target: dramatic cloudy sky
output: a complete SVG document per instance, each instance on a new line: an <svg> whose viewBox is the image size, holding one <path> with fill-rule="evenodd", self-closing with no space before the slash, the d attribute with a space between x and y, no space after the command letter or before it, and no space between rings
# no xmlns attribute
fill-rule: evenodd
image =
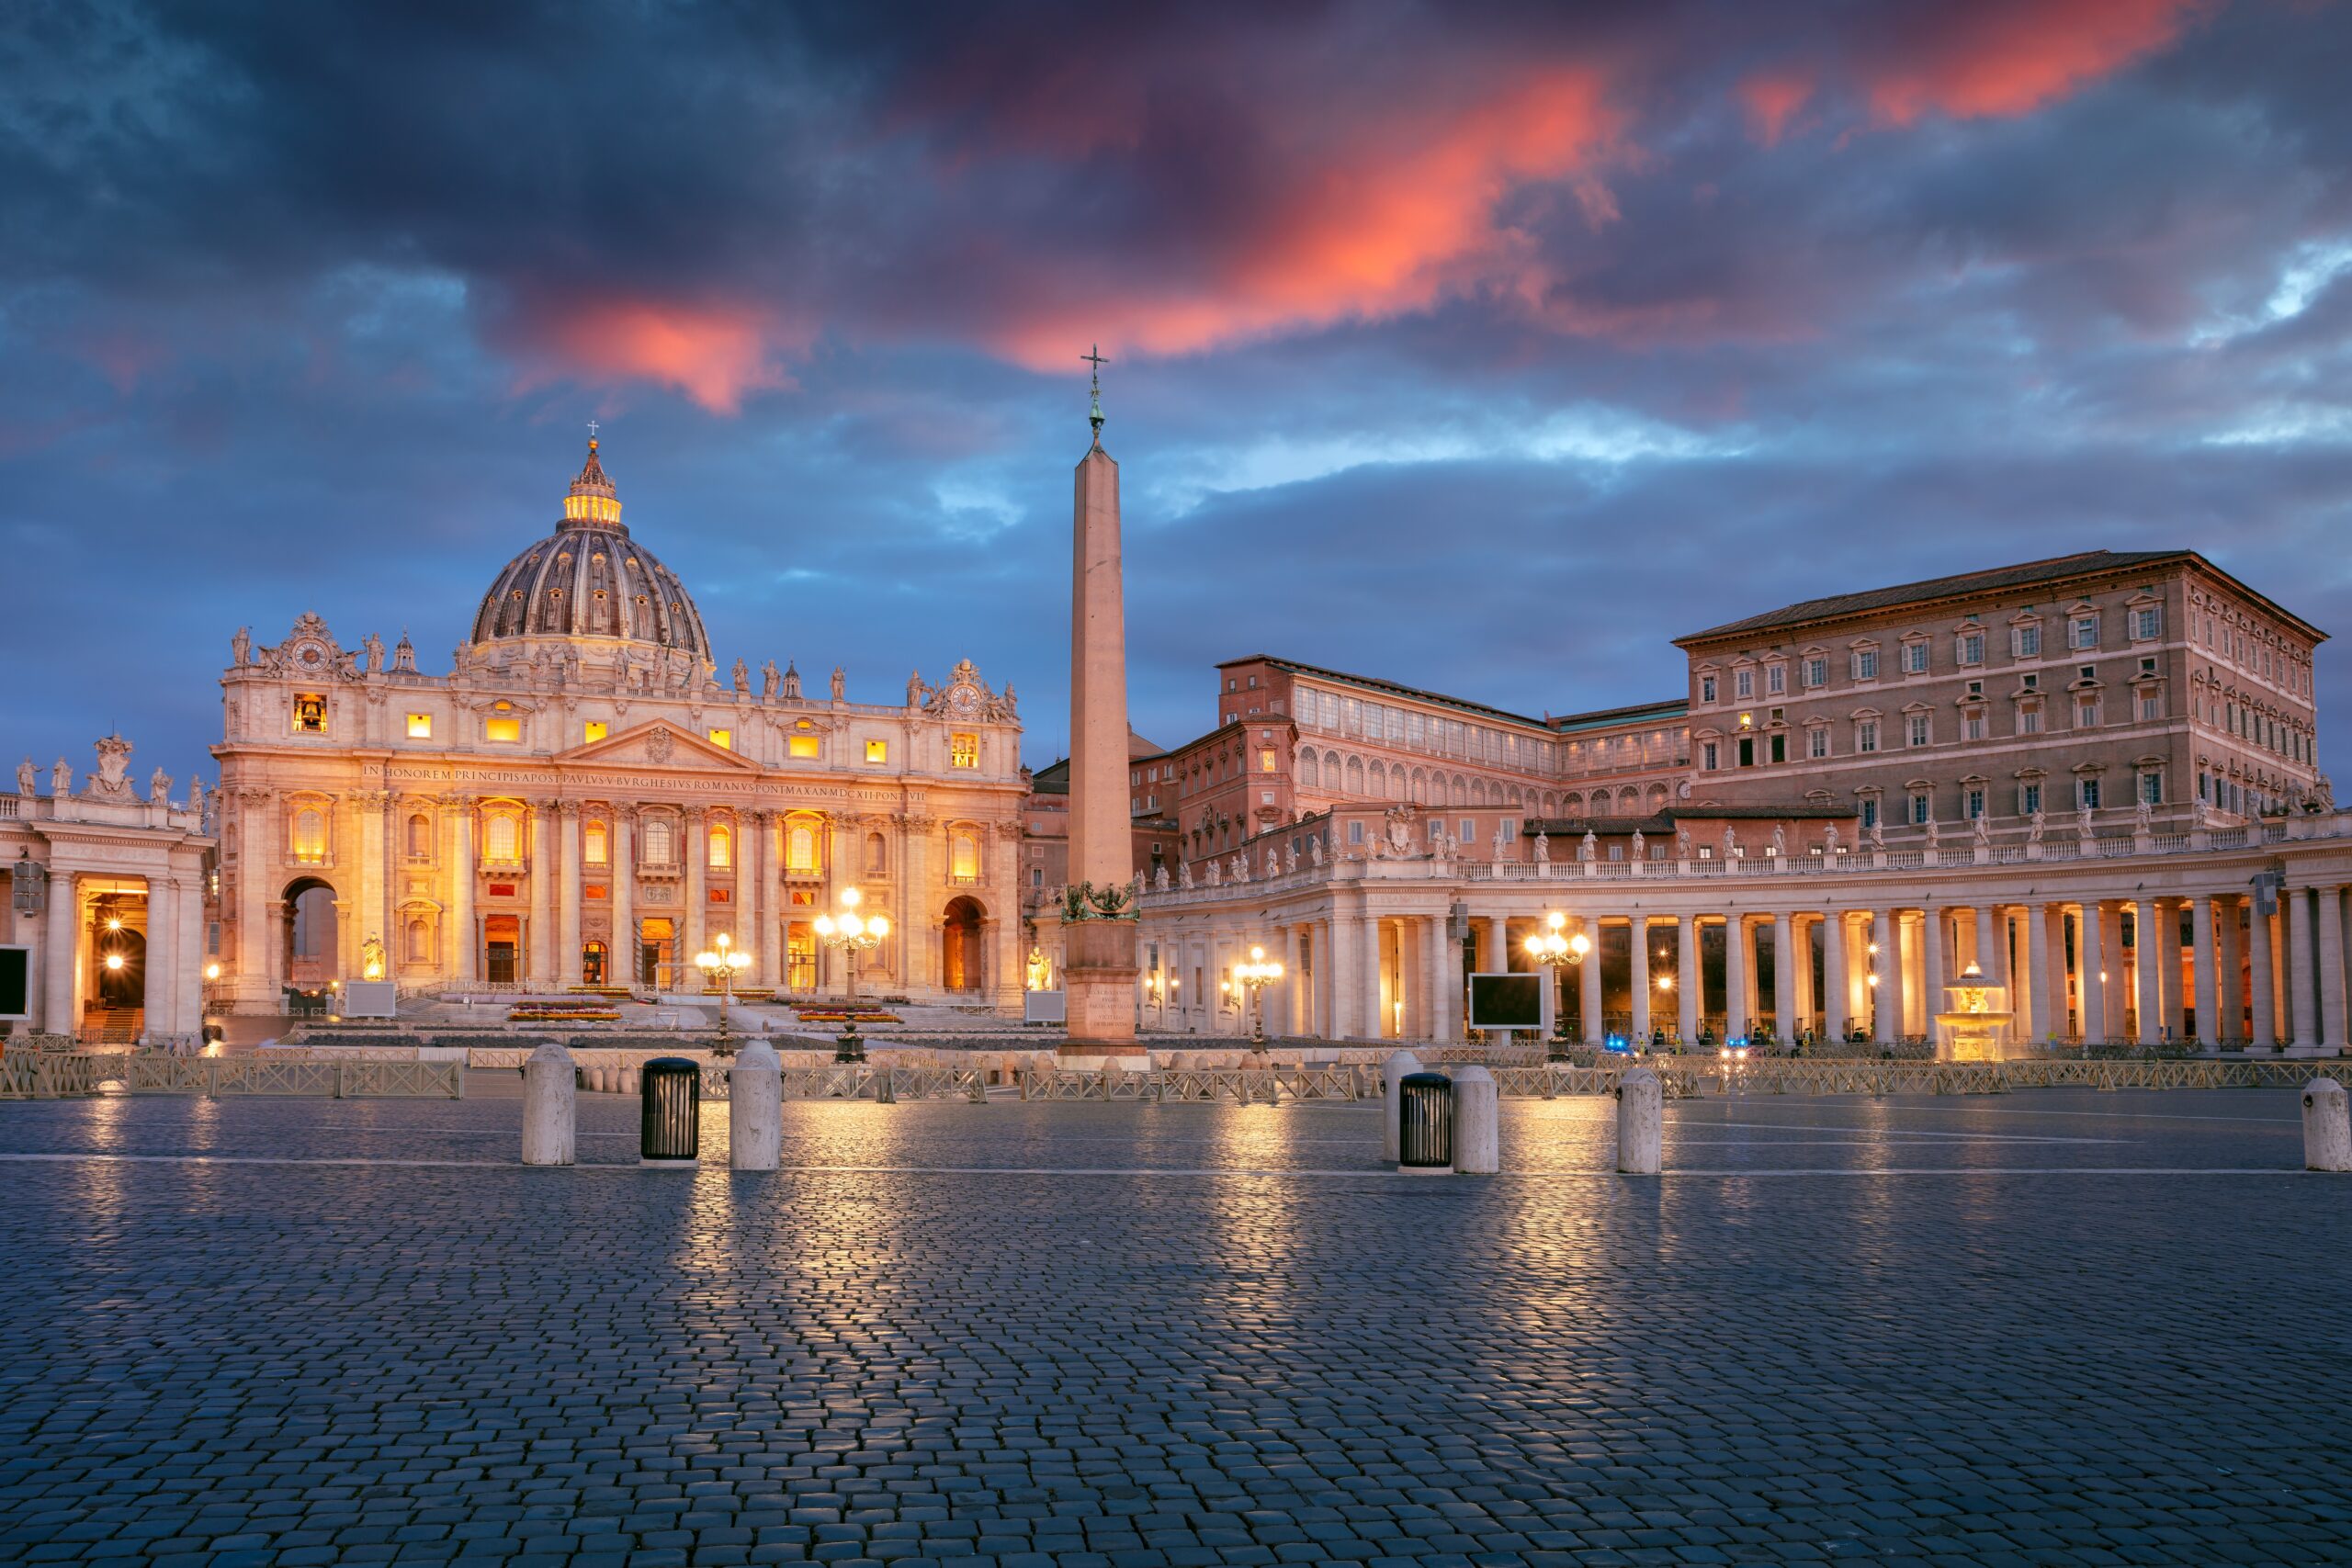
<svg viewBox="0 0 2352 1568"><path fill-rule="evenodd" d="M1064 747L1069 468L1085 446L1082 349L1103 345L1110 446L1124 464L1136 722L1165 742L1207 728L1212 663L1261 649L1541 713L1649 699L1681 689L1671 636L1800 597L2084 548L2194 546L2323 626L2351 632L2352 14L2306 0L1957 0L1953 3L951 6L136 4L27 0L0 10L0 554L7 584L0 747L86 765L108 726L183 778L217 728L217 673L240 624L267 642L312 608L349 644L407 628L437 671L499 565L549 526L593 416L634 529L684 575L726 660L848 666L852 696L883 701L965 655L1020 688L1035 763ZM2321 664L2331 694L2352 688L2352 657L2331 647Z"/></svg>

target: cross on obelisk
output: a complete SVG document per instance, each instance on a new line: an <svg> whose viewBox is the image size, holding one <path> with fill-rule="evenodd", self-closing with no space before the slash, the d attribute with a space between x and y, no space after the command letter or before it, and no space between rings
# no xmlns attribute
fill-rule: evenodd
<svg viewBox="0 0 2352 1568"><path fill-rule="evenodd" d="M1099 344L1091 344L1089 355L1079 356L1082 362L1090 363L1093 367L1091 377L1091 408L1090 417L1097 445L1104 420L1101 405L1099 372L1101 365L1109 361L1099 354Z"/></svg>

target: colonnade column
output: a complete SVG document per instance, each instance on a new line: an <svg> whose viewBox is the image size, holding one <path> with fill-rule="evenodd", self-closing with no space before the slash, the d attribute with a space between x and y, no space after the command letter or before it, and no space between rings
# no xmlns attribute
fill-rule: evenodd
<svg viewBox="0 0 2352 1568"><path fill-rule="evenodd" d="M2340 1048L2346 1043L2346 994L2344 922L2342 908L2343 889L2335 886L2317 887L2319 950L2318 954L2321 1032L2315 1043Z"/></svg>
<svg viewBox="0 0 2352 1568"><path fill-rule="evenodd" d="M2263 913L2257 898L2248 900L2248 941L2252 994L2250 1043L2257 1049L2276 1049L2277 1029L2270 917Z"/></svg>
<svg viewBox="0 0 2352 1568"><path fill-rule="evenodd" d="M608 839L610 931L608 943L609 953L605 985L634 987L640 983L640 949L634 908L634 807L616 807L613 809Z"/></svg>
<svg viewBox="0 0 2352 1568"><path fill-rule="evenodd" d="M154 875L147 878L146 943L143 959L142 1030L149 1038L177 1032L175 998L173 982L179 962L175 941L177 931L175 881Z"/></svg>
<svg viewBox="0 0 2352 1568"><path fill-rule="evenodd" d="M756 924L754 984L782 993L786 989L781 964L781 922L777 901L778 883L775 851L776 815L773 811L762 809L748 813L752 850L747 861L752 886L744 917ZM901 958L892 967L901 989L909 983L903 955L913 944L903 900L892 911L892 942Z"/></svg>
<svg viewBox="0 0 2352 1568"><path fill-rule="evenodd" d="M1652 1032L1649 996L1650 983L1645 918L1636 915L1631 918L1629 951L1630 954L1630 972L1631 1036L1635 1043L1645 1045Z"/></svg>
<svg viewBox="0 0 2352 1568"><path fill-rule="evenodd" d="M2106 920L2096 900L2084 903L2077 917L2076 961L2082 1039L2089 1043L2101 1043L2109 1036L2106 987L2102 977L2106 963Z"/></svg>
<svg viewBox="0 0 2352 1568"><path fill-rule="evenodd" d="M1774 1032L1782 1041L1792 1040L1798 1031L1795 1004L1797 966L1794 953L1793 919L1787 911L1773 914L1774 989Z"/></svg>
<svg viewBox="0 0 2352 1568"><path fill-rule="evenodd" d="M1344 1036L1335 1015L1335 998L1341 995L1338 978L1338 925L1335 918L1317 922L1310 935L1313 950L1315 978L1309 1003L1313 1012L1309 1032L1323 1038L1337 1039Z"/></svg>
<svg viewBox="0 0 2352 1568"><path fill-rule="evenodd" d="M1743 915L1735 911L1725 917L1725 986L1727 1041L1744 1039L1750 1030L1748 997L1751 966L1748 949L1751 934Z"/></svg>
<svg viewBox="0 0 2352 1568"><path fill-rule="evenodd" d="M1848 976L1847 927L1843 911L1830 910L1824 913L1825 1006L1822 1032L1830 1040L1842 1041L1849 1032L1850 998Z"/></svg>
<svg viewBox="0 0 2352 1568"><path fill-rule="evenodd" d="M1687 1046L1696 1041L1699 1032L1703 986L1695 918L1688 913L1675 917L1677 931L1677 986L1679 992L1677 1017L1678 1037Z"/></svg>
<svg viewBox="0 0 2352 1568"><path fill-rule="evenodd" d="M1932 907L1922 909L1922 1007L1923 1031L1934 1041L1936 1031L1933 1015L1944 1005L1943 987L1946 982L1944 967L1944 912Z"/></svg>
<svg viewBox="0 0 2352 1568"><path fill-rule="evenodd" d="M450 933L455 978L467 983L477 978L480 947L474 910L476 878L473 846L473 803L461 799L451 802L452 824Z"/></svg>
<svg viewBox="0 0 2352 1568"><path fill-rule="evenodd" d="M1898 952L1891 912L1883 908L1872 910L1871 931L1877 952L1872 955L1871 978L1875 981L1872 1010L1874 1018L1873 1039L1881 1044L1892 1043L1901 1032L1902 998L1898 978L1900 972L1895 961Z"/></svg>
<svg viewBox="0 0 2352 1568"><path fill-rule="evenodd" d="M2304 889L2282 887L2278 890L2278 908L2279 959L2278 986L2282 998L2282 1043L2300 1043L2312 1037L2312 994L2310 980L2310 920L2303 903Z"/></svg>
<svg viewBox="0 0 2352 1568"><path fill-rule="evenodd" d="M2044 1042L2051 1038L2054 1028L2052 990L2052 910L2044 905L2035 904L2024 907L2030 986L2028 1024L2032 1041Z"/></svg>
<svg viewBox="0 0 2352 1568"><path fill-rule="evenodd" d="M2218 1005L2212 1036L2217 1043L2225 1040L2245 1038L2245 988L2241 978L2244 950L2239 931L2240 900L2233 897L2215 899L2212 916L2216 933Z"/></svg>
<svg viewBox="0 0 2352 1568"><path fill-rule="evenodd" d="M1479 954L1481 973L1504 973L1510 969L1510 955L1507 918L1502 916L1488 917L1483 950Z"/></svg>
<svg viewBox="0 0 2352 1568"><path fill-rule="evenodd" d="M1587 917L1580 924L1590 944L1586 957L1577 964L1582 1032L1586 1044L1600 1045L1605 1040L1602 1014L1601 955L1600 949L1601 927L1598 918Z"/></svg>
<svg viewBox="0 0 2352 1568"><path fill-rule="evenodd" d="M2137 1042L2144 1047L2157 1043L2163 1010L2159 974L2161 942L2157 926L2158 915L2154 899L2143 898L2133 903Z"/></svg>
<svg viewBox="0 0 2352 1568"><path fill-rule="evenodd" d="M2120 903L2114 908L2100 907L2104 1013L2108 1037L2120 1039L2124 1032L2130 987L2123 962L2124 948L2121 939L2122 915L2128 905Z"/></svg>
<svg viewBox="0 0 2352 1568"><path fill-rule="evenodd" d="M42 944L43 987L42 1029L47 1032L72 1036L79 1032L80 901L76 873L52 866L47 883L48 908ZM249 837L244 853L255 853Z"/></svg>
<svg viewBox="0 0 2352 1568"><path fill-rule="evenodd" d="M1285 976L1280 984L1283 1032L1293 1037L1311 1034L1311 1023L1307 1017L1306 951L1309 941L1306 927L1295 922L1282 929L1282 953Z"/></svg>
<svg viewBox="0 0 2352 1568"><path fill-rule="evenodd" d="M1428 996L1425 1010L1429 1038L1436 1043L1451 1043L1456 1036L1456 1024L1461 1010L1461 943L1450 931L1451 919L1443 914L1420 920L1421 938L1426 949L1422 966Z"/></svg>
<svg viewBox="0 0 2352 1568"><path fill-rule="evenodd" d="M1991 906L1980 904L1974 909L1975 925L1974 961L1980 971L1982 983L1988 986L2006 986L2003 949L1996 939L1995 910Z"/></svg>
<svg viewBox="0 0 2352 1568"><path fill-rule="evenodd" d="M1361 942L1361 993L1369 1025L1363 1032L1367 1038L1379 1039L1386 1036L1390 1021L1389 1011L1382 1006L1381 920L1368 910L1361 922L1359 935Z"/></svg>
<svg viewBox="0 0 2352 1568"><path fill-rule="evenodd" d="M2194 988L2183 987L2181 973L2180 907L2160 903L2156 906L2158 978L2164 1007L2161 1021L2168 1038L2184 1042L2193 1038L2188 1032L2188 1012L2193 1003Z"/></svg>
<svg viewBox="0 0 2352 1568"><path fill-rule="evenodd" d="M1790 957L1796 993L1793 1019L1817 1030L1820 1021L1814 1005L1815 972L1811 926L1795 929ZM1792 1033L1796 1026L1792 1021Z"/></svg>
<svg viewBox="0 0 2352 1568"><path fill-rule="evenodd" d="M2224 1035L2222 976L2216 948L2213 899L2200 895L2191 900L2193 964L2195 980L2194 1009L2197 1039L2218 1045Z"/></svg>
<svg viewBox="0 0 2352 1568"><path fill-rule="evenodd" d="M200 1033L204 1019L204 968L206 962L202 897L204 879L200 869L177 882L180 892L176 901L179 921L175 951L185 984L175 988L175 994L193 1008L193 1011L182 1017L177 1032Z"/></svg>

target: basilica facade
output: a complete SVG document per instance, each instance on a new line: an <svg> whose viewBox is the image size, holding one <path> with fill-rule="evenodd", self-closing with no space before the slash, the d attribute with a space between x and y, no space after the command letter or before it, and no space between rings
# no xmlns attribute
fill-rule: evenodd
<svg viewBox="0 0 2352 1568"><path fill-rule="evenodd" d="M695 603L678 576L631 535L594 439L553 532L520 551L492 581L446 675L424 671L406 636L390 649L374 635L347 649L318 615L306 614L270 647L239 631L221 683L218 1001L242 1011L278 1011L287 988L367 978L396 981L404 991L701 990L695 958L723 938L754 960L741 986L786 997L838 994L851 982L845 956L821 948L816 922L854 889L862 914L888 916L889 938L858 961L858 993L1011 1008L1022 987L1016 855L1023 795L1014 692L991 690L967 660L935 684L910 674L899 702L851 702L841 669L810 695L796 668L718 666Z"/></svg>

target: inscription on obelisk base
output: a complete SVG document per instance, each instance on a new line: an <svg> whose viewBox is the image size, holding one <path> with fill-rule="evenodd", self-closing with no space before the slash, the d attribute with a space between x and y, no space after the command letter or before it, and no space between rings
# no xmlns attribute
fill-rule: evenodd
<svg viewBox="0 0 2352 1568"><path fill-rule="evenodd" d="M1069 871L1072 885L1091 884L1094 890L1126 889L1134 876L1128 782L1129 762L1118 468L1101 445L1100 355L1088 355L1094 367L1091 446L1076 468L1074 494ZM1068 1065L1148 1066L1148 1051L1136 1040L1138 927L1131 900L1114 915L1063 922L1067 1039L1057 1054Z"/></svg>

